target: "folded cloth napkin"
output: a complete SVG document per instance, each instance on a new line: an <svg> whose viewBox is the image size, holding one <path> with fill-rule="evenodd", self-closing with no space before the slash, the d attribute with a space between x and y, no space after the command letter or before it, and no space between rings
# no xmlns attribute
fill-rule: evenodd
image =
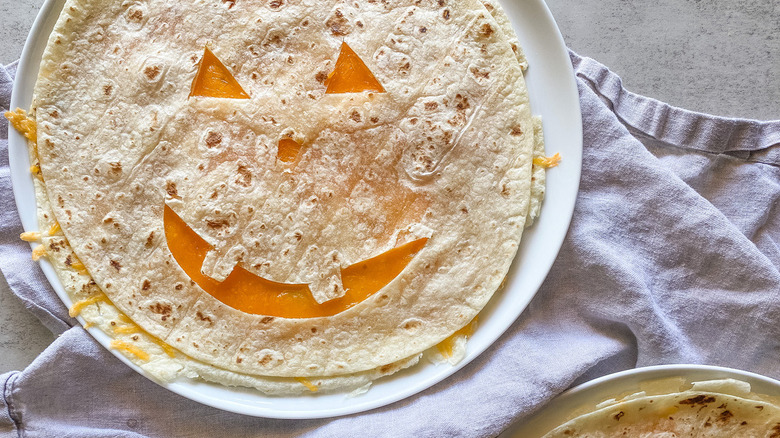
<svg viewBox="0 0 780 438"><path fill-rule="evenodd" d="M246 417L203 406L160 388L123 365L66 316L65 309L29 258L29 247L17 241L20 229L10 188L5 136L0 143L0 268L14 291L49 328L63 334L25 370L1 375L0 435L6 436L46 437L235 436L350 436L358 432L365 436L455 437L492 436L536 410L570 385L636 366L670 363L700 363L735 367L779 378L780 322L780 252L775 237L780 235L780 214L777 201L780 191L780 121L762 122L721 118L688 112L623 90L620 79L599 63L572 53L583 113L584 151L581 186L570 230L551 272L527 310L495 345L454 376L421 393L381 409L333 419L290 421ZM8 78L1 99L7 106Z"/></svg>

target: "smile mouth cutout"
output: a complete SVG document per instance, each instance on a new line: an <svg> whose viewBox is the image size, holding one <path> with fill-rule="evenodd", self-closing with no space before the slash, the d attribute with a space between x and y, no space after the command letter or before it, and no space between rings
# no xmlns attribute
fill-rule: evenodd
<svg viewBox="0 0 780 438"><path fill-rule="evenodd" d="M341 269L341 275L345 295L320 304L313 297L308 285L273 282L244 269L240 264L236 265L224 281L218 281L203 274L201 268L206 254L213 248L166 204L164 208L164 227L168 248L176 261L189 277L207 293L226 305L246 313L288 318L308 318L334 316L366 300L397 277L426 244L429 238L421 238L396 247L376 256L353 264Z"/></svg>

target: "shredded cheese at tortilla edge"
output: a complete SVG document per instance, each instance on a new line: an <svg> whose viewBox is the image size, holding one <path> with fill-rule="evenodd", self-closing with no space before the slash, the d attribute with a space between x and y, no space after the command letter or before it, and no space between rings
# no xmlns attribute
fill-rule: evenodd
<svg viewBox="0 0 780 438"><path fill-rule="evenodd" d="M100 301L108 302L108 297L102 293L91 297L77 302L72 305L69 310L69 316L74 317L78 316L84 308L88 306L96 303Z"/></svg>
<svg viewBox="0 0 780 438"><path fill-rule="evenodd" d="M37 261L41 259L43 257L47 255L47 253L46 248L42 245L38 245L32 252L32 259L33 261Z"/></svg>
<svg viewBox="0 0 780 438"><path fill-rule="evenodd" d="M545 168L550 168L558 166L562 158L561 157L559 152L550 157L537 157L533 158L533 164Z"/></svg>
<svg viewBox="0 0 780 438"><path fill-rule="evenodd" d="M154 343L161 347L161 348L169 357L174 358L176 357L176 352L177 350L168 344L157 338L145 332L144 332L150 339Z"/></svg>
<svg viewBox="0 0 780 438"><path fill-rule="evenodd" d="M33 242L40 241L42 235L38 232L25 232L20 234L20 239L27 242Z"/></svg>
<svg viewBox="0 0 780 438"><path fill-rule="evenodd" d="M35 120L31 117L30 117L26 111L20 108L17 108L13 111L8 111L3 114L8 119L10 124L20 133L34 144L37 142L37 126Z"/></svg>
<svg viewBox="0 0 780 438"><path fill-rule="evenodd" d="M312 392L316 392L320 389L317 386L312 383L307 379L302 377L296 377L295 379L307 388Z"/></svg>
<svg viewBox="0 0 780 438"><path fill-rule="evenodd" d="M114 326L113 330L114 334L130 334L137 333L141 332L141 330L138 326L132 325L128 325L124 326Z"/></svg>
<svg viewBox="0 0 780 438"><path fill-rule="evenodd" d="M453 356L453 351L457 338L463 336L467 341L475 331L478 320L478 314L473 320L447 338L436 346L438 350L445 358L449 358Z"/></svg>
<svg viewBox="0 0 780 438"><path fill-rule="evenodd" d="M149 361L150 357L148 353L136 346L126 342L118 340L112 340L110 344L111 348L119 351L123 351L131 354L135 356L139 359L145 361Z"/></svg>
<svg viewBox="0 0 780 438"><path fill-rule="evenodd" d="M40 166L37 164L30 166L29 170L31 174L33 174L39 181L43 182L43 179Z"/></svg>
<svg viewBox="0 0 780 438"><path fill-rule="evenodd" d="M49 236L55 235L57 233L61 231L61 227L59 223L55 221L53 225L50 228L48 232Z"/></svg>

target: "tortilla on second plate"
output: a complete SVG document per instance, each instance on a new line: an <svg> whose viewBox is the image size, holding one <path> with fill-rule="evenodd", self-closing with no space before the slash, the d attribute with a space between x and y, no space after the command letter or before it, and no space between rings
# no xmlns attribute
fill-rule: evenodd
<svg viewBox="0 0 780 438"><path fill-rule="evenodd" d="M731 379L714 381L696 382L690 390L665 394L649 395L637 394L576 417L546 434L543 438L556 438L560 437L577 438L647 437L667 438L684 437L717 438L735 437L748 438L762 438L780 436L780 406L776 401L751 393L749 384Z"/></svg>

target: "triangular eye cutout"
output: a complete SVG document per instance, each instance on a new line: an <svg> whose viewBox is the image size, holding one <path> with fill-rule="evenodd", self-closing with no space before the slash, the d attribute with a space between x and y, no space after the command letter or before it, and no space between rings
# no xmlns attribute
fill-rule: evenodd
<svg viewBox="0 0 780 438"><path fill-rule="evenodd" d="M192 84L189 97L195 96L225 98L244 99L249 99L249 96L243 89L231 73L217 57L206 47L197 72Z"/></svg>
<svg viewBox="0 0 780 438"><path fill-rule="evenodd" d="M324 83L327 87L326 94L343 93L350 93L368 91L383 93L385 90L359 56L343 41L339 56L336 62L334 70L330 73Z"/></svg>

